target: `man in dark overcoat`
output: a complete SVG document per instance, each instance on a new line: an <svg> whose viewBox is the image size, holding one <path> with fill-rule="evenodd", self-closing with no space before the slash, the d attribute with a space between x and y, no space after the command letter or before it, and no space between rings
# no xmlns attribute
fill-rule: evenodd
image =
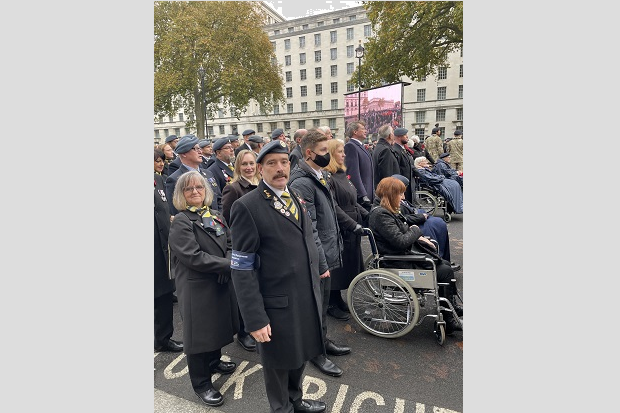
<svg viewBox="0 0 620 413"><path fill-rule="evenodd" d="M376 188L379 182L386 177L390 177L395 174L400 174L398 155L393 147L394 139L393 129L388 123L378 128L379 138L372 155L374 170L374 188Z"/></svg>
<svg viewBox="0 0 620 413"><path fill-rule="evenodd" d="M374 196L374 179L373 175L374 171L371 153L367 151L363 144L366 136L366 130L363 122L355 121L348 124L346 130L346 135L350 140L344 145L345 157L345 165L351 182L355 187L357 191L358 203L369 211L371 207Z"/></svg>
<svg viewBox="0 0 620 413"><path fill-rule="evenodd" d="M212 145L215 155L215 161L209 166L208 170L212 173L216 180L221 192L224 188L229 182L231 182L234 175L234 166L233 162L234 150L229 137L225 137L217 140Z"/></svg>
<svg viewBox="0 0 620 413"><path fill-rule="evenodd" d="M408 129L404 128L396 128L394 131L394 142L393 147L398 156L400 175L406 177L409 183L406 186L405 196L407 201L414 204L415 196L415 181L413 173L413 157L406 147L409 140L408 133Z"/></svg>
<svg viewBox="0 0 620 413"><path fill-rule="evenodd" d="M170 213L166 197L163 177L155 172L154 177L154 343L155 351L169 351L178 352L183 351L183 343L171 339L174 331L173 324L173 293L175 289L174 281L169 276L168 240L170 225Z"/></svg>
<svg viewBox="0 0 620 413"><path fill-rule="evenodd" d="M311 220L299 195L292 193L287 186L290 171L287 144L279 140L274 140L264 147L257 159L258 168L263 177L257 188L233 202L231 213L231 231L233 235L233 249L231 263L233 281L246 330L255 338L262 365L267 396L272 412L282 413L303 412L322 412L327 408L324 402L302 399L302 378L307 361L319 354L325 353L321 330L321 299L318 257Z"/></svg>

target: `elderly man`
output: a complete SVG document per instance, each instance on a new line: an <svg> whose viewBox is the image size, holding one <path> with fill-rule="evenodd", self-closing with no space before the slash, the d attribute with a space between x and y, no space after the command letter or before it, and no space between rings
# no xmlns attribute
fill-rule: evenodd
<svg viewBox="0 0 620 413"><path fill-rule="evenodd" d="M179 138L175 135L170 135L165 139L165 143L168 143L173 150L173 152L175 148L179 141ZM173 159L176 159L177 155L175 154L174 153Z"/></svg>
<svg viewBox="0 0 620 413"><path fill-rule="evenodd" d="M296 143L296 145L290 153L289 158L291 163L290 168L291 170L295 167L297 163L303 156L301 150L300 142L303 137L307 133L307 129L299 129L295 132L293 137Z"/></svg>
<svg viewBox="0 0 620 413"><path fill-rule="evenodd" d="M327 136L328 140L333 138L333 136L330 127L326 125L316 128L318 130L326 136Z"/></svg>
<svg viewBox="0 0 620 413"><path fill-rule="evenodd" d="M287 144L288 144L288 140L285 135L284 132L284 130L280 128L276 128L271 134L271 139L274 140L278 139L282 141Z"/></svg>
<svg viewBox="0 0 620 413"><path fill-rule="evenodd" d="M257 166L262 178L257 188L234 202L231 211L231 230L233 237L231 266L232 278L246 330L256 339L261 361L267 397L272 412L284 413L303 412L322 412L326 410L326 403L319 401L302 399L302 385L304 369L308 360L324 352L321 321L322 300L318 264L319 259L312 223L302 199L287 187L290 172L287 144L275 139L263 148L257 159ZM285 252L280 246L286 246ZM255 405L255 410L262 410Z"/></svg>
<svg viewBox="0 0 620 413"><path fill-rule="evenodd" d="M203 139L199 141L199 146L202 152L202 160L201 167L206 170L215 160L213 155L212 140L207 138L208 139Z"/></svg>
<svg viewBox="0 0 620 413"><path fill-rule="evenodd" d="M363 142L366 136L365 124L359 121L355 121L347 124L345 135L350 139L344 146L345 156L345 165L351 182L355 187L357 191L357 202L370 211L374 197L373 170L373 163L371 154L365 148Z"/></svg>
<svg viewBox="0 0 620 413"><path fill-rule="evenodd" d="M216 158L214 162L207 169L214 175L221 192L227 184L230 183L234 175L234 168L233 161L234 151L233 146L230 140L232 138L228 136L226 137L220 138L213 143L213 148Z"/></svg>
<svg viewBox="0 0 620 413"><path fill-rule="evenodd" d="M236 148L234 153L235 157L237 156L240 151L245 149L249 150L253 150L252 149L249 143L249 138L255 134L255 131L252 129L247 129L242 132L242 134L244 141L240 146Z"/></svg>
<svg viewBox="0 0 620 413"><path fill-rule="evenodd" d="M399 162L399 158L398 154L393 146L395 137L394 138L393 128L388 124L384 124L378 130L379 138L372 155L374 170L374 186L375 188L382 179L386 177L390 177L395 174L400 174Z"/></svg>

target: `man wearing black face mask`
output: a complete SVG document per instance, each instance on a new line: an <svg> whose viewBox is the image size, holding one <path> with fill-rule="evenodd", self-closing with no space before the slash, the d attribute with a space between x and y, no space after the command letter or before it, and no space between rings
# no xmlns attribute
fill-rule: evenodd
<svg viewBox="0 0 620 413"><path fill-rule="evenodd" d="M342 258L343 242L339 230L336 212L336 203L329 189L330 173L321 169L329 164L328 139L324 134L316 129L310 129L300 142L301 150L303 156L291 172L288 185L302 195L308 212L312 221L315 242L319 253L319 272L321 279L321 290L323 295L322 320L322 334L327 354L336 356L349 354L351 350L348 346L338 345L327 338L327 311L331 289L330 270L343 266ZM310 360L322 373L337 377L342 375L343 371L323 354Z"/></svg>

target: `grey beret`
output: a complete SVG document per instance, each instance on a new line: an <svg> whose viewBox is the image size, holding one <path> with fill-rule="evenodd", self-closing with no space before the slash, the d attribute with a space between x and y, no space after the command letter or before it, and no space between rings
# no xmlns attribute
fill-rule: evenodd
<svg viewBox="0 0 620 413"><path fill-rule="evenodd" d="M214 151L219 150L225 145L229 143L230 143L230 137L226 136L228 137L223 137L216 140L213 144L213 146L212 146Z"/></svg>
<svg viewBox="0 0 620 413"><path fill-rule="evenodd" d="M257 164L261 162L264 156L270 153L284 153L288 154L289 153L288 149L288 145L284 142L276 139L272 141L263 147L260 152L256 160Z"/></svg>
<svg viewBox="0 0 620 413"><path fill-rule="evenodd" d="M274 139L275 139L284 133L283 129L279 128L276 128L271 134L271 138Z"/></svg>
<svg viewBox="0 0 620 413"><path fill-rule="evenodd" d="M398 174L395 174L391 176L391 177L395 178L402 182L405 186L408 186L409 184L409 179L402 175Z"/></svg>
<svg viewBox="0 0 620 413"><path fill-rule="evenodd" d="M436 127L432 129L432 134L436 134L435 133L440 131L440 128Z"/></svg>
<svg viewBox="0 0 620 413"><path fill-rule="evenodd" d="M179 141L177 145L174 150L174 152L178 154L182 154L188 152L194 148L194 147L198 142L198 138L194 135L184 135Z"/></svg>
<svg viewBox="0 0 620 413"><path fill-rule="evenodd" d="M170 135L165 139L165 143L168 143L178 138L177 137L176 135Z"/></svg>
<svg viewBox="0 0 620 413"><path fill-rule="evenodd" d="M450 153L442 153L439 157L442 159L450 156Z"/></svg>
<svg viewBox="0 0 620 413"><path fill-rule="evenodd" d="M408 129L402 128L396 128L394 131L394 135L397 136L403 136L407 134L408 133Z"/></svg>
<svg viewBox="0 0 620 413"><path fill-rule="evenodd" d="M242 132L242 135L249 135L255 133L255 131L251 129L247 129Z"/></svg>
<svg viewBox="0 0 620 413"><path fill-rule="evenodd" d="M202 148L206 146L211 144L212 143L211 139L203 139L199 141L199 147Z"/></svg>
<svg viewBox="0 0 620 413"><path fill-rule="evenodd" d="M455 136L459 136L462 135L462 131L460 130L456 130L454 133Z"/></svg>
<svg viewBox="0 0 620 413"><path fill-rule="evenodd" d="M261 136L257 135L253 135L248 138L249 141L257 143L264 143L264 139Z"/></svg>

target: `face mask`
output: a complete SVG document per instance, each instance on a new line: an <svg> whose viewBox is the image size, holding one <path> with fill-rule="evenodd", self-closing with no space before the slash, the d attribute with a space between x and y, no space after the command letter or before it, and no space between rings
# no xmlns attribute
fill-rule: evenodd
<svg viewBox="0 0 620 413"><path fill-rule="evenodd" d="M323 168L329 165L330 159L330 154L328 153L324 155L319 155L314 152L312 152L316 155L314 160L313 161L315 164L322 168Z"/></svg>

